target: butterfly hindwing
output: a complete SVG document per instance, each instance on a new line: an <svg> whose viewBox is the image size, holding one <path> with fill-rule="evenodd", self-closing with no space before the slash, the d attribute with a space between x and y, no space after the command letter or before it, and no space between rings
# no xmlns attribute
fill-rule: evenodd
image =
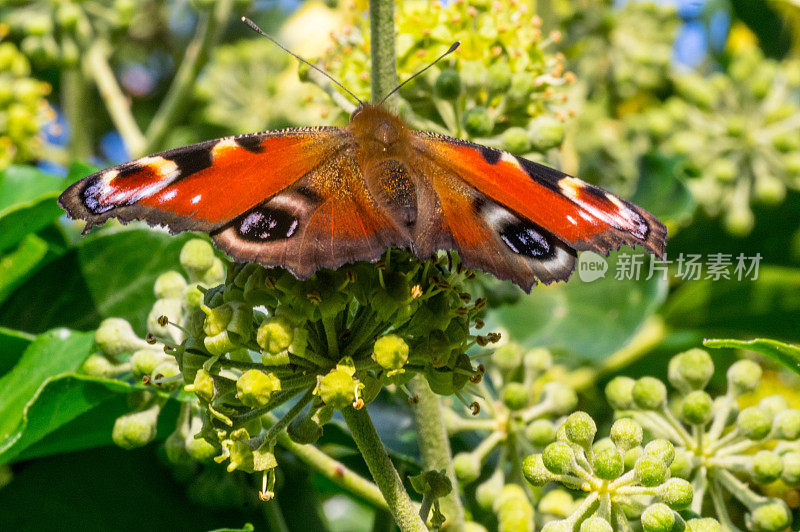
<svg viewBox="0 0 800 532"><path fill-rule="evenodd" d="M264 265L285 267L301 278L306 278L322 267L333 268L360 260L376 260L390 245L407 246L408 238L405 232L393 222L392 217L368 190L360 167L351 150L344 150L311 171L292 186L254 207L212 232L212 237L218 246L236 259L259 262Z"/></svg>
<svg viewBox="0 0 800 532"><path fill-rule="evenodd" d="M212 231L289 186L344 149L348 136L341 128L300 128L217 139L152 155L90 175L69 187L59 198L59 203L72 218L86 220L86 230L113 217L125 223L134 220L142 220L152 225L164 225L173 232L189 230Z"/></svg>

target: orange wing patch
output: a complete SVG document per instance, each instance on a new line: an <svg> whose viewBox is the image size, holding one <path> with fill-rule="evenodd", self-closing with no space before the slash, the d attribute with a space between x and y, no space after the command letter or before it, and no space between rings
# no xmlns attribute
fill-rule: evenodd
<svg viewBox="0 0 800 532"><path fill-rule="evenodd" d="M165 225L175 232L185 230L212 230L291 185L345 147L348 141L347 134L341 128L305 128L213 140L153 155L94 174L74 184L61 195L59 202L72 217L87 220L87 229L112 217L122 221L143 220L153 225Z"/></svg>

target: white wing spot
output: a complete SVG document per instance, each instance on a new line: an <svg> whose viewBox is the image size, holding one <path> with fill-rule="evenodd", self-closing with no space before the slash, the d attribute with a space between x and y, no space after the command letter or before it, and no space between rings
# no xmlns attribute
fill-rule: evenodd
<svg viewBox="0 0 800 532"><path fill-rule="evenodd" d="M196 204L197 203L201 200L202 196L203 195L199 194L195 196L190 200L192 204Z"/></svg>
<svg viewBox="0 0 800 532"><path fill-rule="evenodd" d="M577 221L571 215L567 215L566 219L574 225L577 225Z"/></svg>
<svg viewBox="0 0 800 532"><path fill-rule="evenodd" d="M176 197L178 191L173 189L164 193L162 198L165 202L171 200Z"/></svg>

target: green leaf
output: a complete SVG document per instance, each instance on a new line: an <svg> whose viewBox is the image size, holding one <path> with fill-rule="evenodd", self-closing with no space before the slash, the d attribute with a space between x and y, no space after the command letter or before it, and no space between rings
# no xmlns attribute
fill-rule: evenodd
<svg viewBox="0 0 800 532"><path fill-rule="evenodd" d="M0 327L0 375L4 375L8 371L16 364L25 350L36 337L24 332Z"/></svg>
<svg viewBox="0 0 800 532"><path fill-rule="evenodd" d="M24 235L38 231L49 225L64 212L57 204L56 200L65 187L66 182L63 178L50 175L32 167L12 166L0 172L0 252L9 249L19 242Z"/></svg>
<svg viewBox="0 0 800 532"><path fill-rule="evenodd" d="M29 234L24 236L16 250L0 258L0 303L6 299L16 287L22 283L42 262L47 254L48 246L46 242L35 234Z"/></svg>
<svg viewBox="0 0 800 532"><path fill-rule="evenodd" d="M662 311L665 320L673 329L686 329L702 331L704 336L710 335L735 338L770 337L796 341L800 340L800 331L795 320L789 317L800 315L800 269L763 265L759 269L757 280L699 280L686 282L672 294Z"/></svg>
<svg viewBox="0 0 800 532"><path fill-rule="evenodd" d="M254 526L250 523L245 523L243 527L239 528L220 528L209 531L210 532L254 532Z"/></svg>
<svg viewBox="0 0 800 532"><path fill-rule="evenodd" d="M666 296L667 284L657 270L650 280L645 280L649 273L648 260L643 263L639 280L616 280L616 273L622 266L618 261L621 254L642 257L641 251L634 252L627 250L613 253L607 258L593 254L594 259L604 261L609 265L603 278L588 282L581 281L584 259L579 261L578 270L569 282L535 287L530 295L521 297L516 303L490 310L487 316L487 331L499 327L506 329L511 339L528 347L542 346L562 351L583 359L598 360L610 355L625 346L649 316L653 314Z"/></svg>
<svg viewBox="0 0 800 532"><path fill-rule="evenodd" d="M715 348L722 348L743 349L753 351L772 359L798 374L800 374L800 346L793 345L775 340L758 338L751 340L715 339L706 339L703 343L706 347Z"/></svg>
<svg viewBox="0 0 800 532"><path fill-rule="evenodd" d="M678 157L669 157L657 154L646 154L639 159L639 177L636 190L630 201L646 209L660 219L679 223L691 217L695 209L695 203L692 195L685 184L680 178L683 173L681 169L682 160Z"/></svg>
<svg viewBox="0 0 800 532"><path fill-rule="evenodd" d="M43 267L12 294L0 309L0 325L38 333L59 325L84 330L95 329L101 320L108 317L121 317L130 321L136 330L143 334L147 315L155 300L152 290L156 278L163 272L177 267L180 250L184 243L195 236L188 234L173 236L163 232L133 227L126 227L100 232L87 236L63 256ZM33 302L48 302L44 306Z"/></svg>

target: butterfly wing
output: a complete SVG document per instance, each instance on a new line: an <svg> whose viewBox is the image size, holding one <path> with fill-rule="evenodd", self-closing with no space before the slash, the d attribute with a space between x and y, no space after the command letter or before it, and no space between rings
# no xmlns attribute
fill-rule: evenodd
<svg viewBox="0 0 800 532"><path fill-rule="evenodd" d="M350 261L376 258L389 246L407 241L386 216L373 208L353 153L353 139L346 129L326 127L292 129L218 139L156 154L93 174L72 185L59 197L59 203L72 218L87 220L86 230L111 218L123 221L142 220L151 225L164 225L173 233L190 230L209 232L219 247L238 260L256 261L268 266L283 265L305 278L321 267L335 267Z"/></svg>
<svg viewBox="0 0 800 532"><path fill-rule="evenodd" d="M418 232L417 247L426 252L451 244L459 250L467 265L487 270L499 277L510 279L528 291L537 279L545 283L568 279L574 268L576 251L590 250L605 254L623 245L640 246L661 257L666 246L666 229L654 216L640 208L599 188L547 167L495 149L427 132L414 132L414 171L429 178L442 210L439 216L448 236L436 236L436 230Z"/></svg>

